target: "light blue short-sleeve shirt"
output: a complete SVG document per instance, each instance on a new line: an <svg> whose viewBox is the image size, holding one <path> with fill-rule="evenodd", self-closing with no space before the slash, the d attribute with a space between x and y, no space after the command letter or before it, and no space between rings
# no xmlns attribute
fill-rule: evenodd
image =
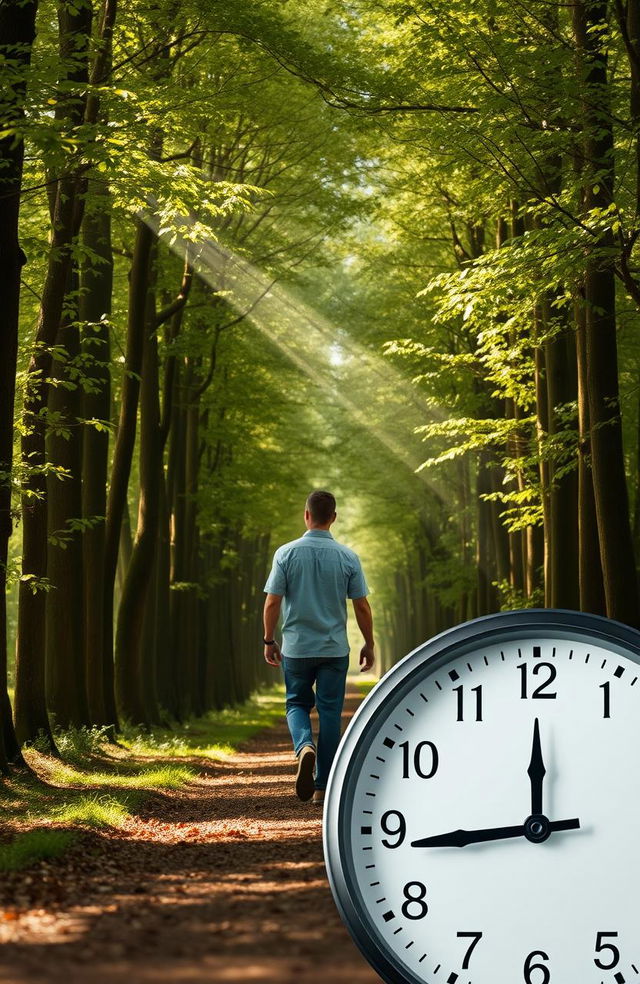
<svg viewBox="0 0 640 984"><path fill-rule="evenodd" d="M282 652L287 657L343 657L350 652L346 629L347 616L346 599L356 599L366 596L369 591L358 556L354 551L336 541L329 530L310 529L301 537L278 548L274 555L272 569L264 588L265 592L283 596L282 609Z"/></svg>

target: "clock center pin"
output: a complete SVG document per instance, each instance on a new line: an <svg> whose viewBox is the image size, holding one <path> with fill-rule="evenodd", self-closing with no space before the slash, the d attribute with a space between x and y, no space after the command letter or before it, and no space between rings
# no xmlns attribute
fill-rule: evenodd
<svg viewBox="0 0 640 984"><path fill-rule="evenodd" d="M547 840L551 832L550 823L547 817L541 814L528 817L524 824L524 829L525 837L533 843L541 843Z"/></svg>

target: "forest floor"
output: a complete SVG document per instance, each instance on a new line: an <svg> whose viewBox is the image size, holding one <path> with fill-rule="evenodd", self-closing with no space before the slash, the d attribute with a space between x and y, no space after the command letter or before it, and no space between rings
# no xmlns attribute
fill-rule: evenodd
<svg viewBox="0 0 640 984"><path fill-rule="evenodd" d="M180 757L178 764L196 766L196 775L184 788L151 794L116 830L82 832L78 841L62 857L38 863L27 869L0 875L0 983L63 982L69 984L118 984L236 982L370 984L380 980L359 953L342 924L331 895L323 862L320 807L298 801L293 793L294 761L286 723L283 717L274 726L260 732L225 762ZM345 720L354 712L361 695L350 688L345 706Z"/></svg>

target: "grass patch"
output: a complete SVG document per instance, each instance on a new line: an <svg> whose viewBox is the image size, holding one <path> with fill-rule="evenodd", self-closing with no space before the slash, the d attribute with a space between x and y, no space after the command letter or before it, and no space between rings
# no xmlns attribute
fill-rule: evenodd
<svg viewBox="0 0 640 984"><path fill-rule="evenodd" d="M131 789L159 790L166 789L179 789L196 776L195 770L188 767L171 765L155 767L137 767L135 771L119 772L82 771L71 765L62 763L53 765L48 778L57 785L69 785L99 787L115 787Z"/></svg>
<svg viewBox="0 0 640 984"><path fill-rule="evenodd" d="M131 812L144 798L144 794L140 791L136 791L120 797L105 794L92 796L82 795L72 802L62 804L51 813L51 819L59 823L65 824L84 825L95 829L118 828L131 816Z"/></svg>
<svg viewBox="0 0 640 984"><path fill-rule="evenodd" d="M33 829L20 834L10 843L0 844L0 871L5 872L23 869L38 861L59 856L75 841L76 836L72 831L64 830Z"/></svg>
<svg viewBox="0 0 640 984"><path fill-rule="evenodd" d="M121 741L134 753L150 756L191 757L196 756L221 761L229 758L241 745L263 729L276 723L284 716L284 686L277 686L266 693L257 695L238 707L209 712L206 716L191 720L173 731L155 728L148 732L126 727Z"/></svg>
<svg viewBox="0 0 640 984"><path fill-rule="evenodd" d="M366 679L356 678L351 679L360 694L363 698L375 687L379 680L370 678Z"/></svg>

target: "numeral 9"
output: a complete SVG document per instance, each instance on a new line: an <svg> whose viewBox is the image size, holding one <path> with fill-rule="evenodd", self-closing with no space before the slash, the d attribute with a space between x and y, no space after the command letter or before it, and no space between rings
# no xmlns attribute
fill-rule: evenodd
<svg viewBox="0 0 640 984"><path fill-rule="evenodd" d="M384 833L392 837L398 837L397 841L394 843L382 838L382 843L385 847L393 849L398 848L404 841L406 834L406 822L402 814L398 811L391 810L384 813L381 819L381 826ZM392 826L388 822L392 817L397 817L397 823Z"/></svg>

